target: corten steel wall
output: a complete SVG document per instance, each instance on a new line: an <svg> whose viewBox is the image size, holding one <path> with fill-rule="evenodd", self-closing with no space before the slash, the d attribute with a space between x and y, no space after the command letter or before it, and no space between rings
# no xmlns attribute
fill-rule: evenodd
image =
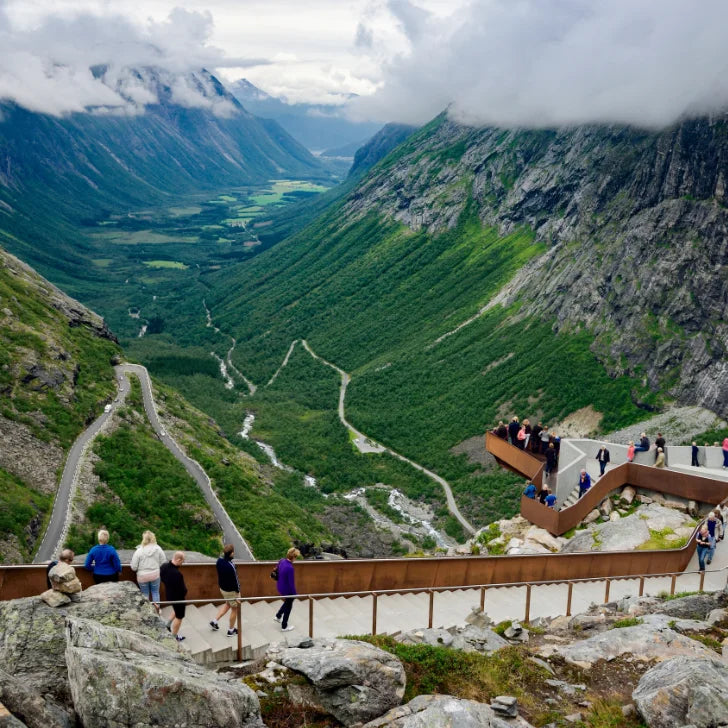
<svg viewBox="0 0 728 728"><path fill-rule="evenodd" d="M512 445L488 431L485 437L485 449L504 465L528 478L538 487L542 486L543 473L545 462L535 457L526 451Z"/></svg>
<svg viewBox="0 0 728 728"><path fill-rule="evenodd" d="M728 482L632 463L626 463L607 471L572 507L557 511L548 509L537 501L521 497L521 515L531 522L547 530L554 535L561 535L575 526L612 491L625 485L677 496L703 503L717 504L728 498ZM539 460L489 433L486 437L486 448L501 461L506 462L527 476L542 464Z"/></svg>
<svg viewBox="0 0 728 728"><path fill-rule="evenodd" d="M681 550L659 551L599 552L569 554L413 559L329 561L305 561L296 564L296 582L299 593L332 593L512 583L682 571L689 561L695 547L693 542ZM45 567L41 565L0 567L0 600L30 596L45 591ZM215 565L209 564L186 564L182 568L188 588L188 599L219 599ZM274 564L270 562L237 564L243 597L275 595L275 584L268 576ZM85 587L92 584L91 576L81 568L76 569ZM132 572L125 566L122 579L132 579Z"/></svg>

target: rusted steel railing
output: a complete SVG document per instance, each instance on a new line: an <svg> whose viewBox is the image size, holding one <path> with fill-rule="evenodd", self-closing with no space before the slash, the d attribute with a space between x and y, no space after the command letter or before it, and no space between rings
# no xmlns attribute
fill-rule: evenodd
<svg viewBox="0 0 728 728"><path fill-rule="evenodd" d="M728 499L728 482L713 479L670 470L632 463L625 463L608 470L573 506L557 511L546 507L537 500L521 497L521 514L524 518L558 536L575 527L613 491L627 485L637 488L676 496L702 503L717 504ZM529 478L532 473L541 474L543 465L540 460L499 438L491 433L486 433L486 449L500 461Z"/></svg>

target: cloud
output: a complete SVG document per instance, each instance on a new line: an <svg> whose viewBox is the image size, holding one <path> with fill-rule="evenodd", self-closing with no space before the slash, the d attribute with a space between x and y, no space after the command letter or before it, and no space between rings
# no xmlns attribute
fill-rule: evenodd
<svg viewBox="0 0 728 728"><path fill-rule="evenodd" d="M219 98L211 84L199 71L225 63L222 51L208 44L212 28L212 16L207 12L190 12L177 8L163 21L148 20L141 26L122 16L82 13L63 16L47 16L40 23L24 28L14 27L0 1L0 100L10 100L32 111L54 115L92 110L97 112L139 113L146 105L160 102L160 88L169 87L172 102L189 107L206 108L223 117L235 112L231 103ZM244 65L244 59L236 58L236 66Z"/></svg>
<svg viewBox="0 0 728 728"><path fill-rule="evenodd" d="M409 49L387 60L378 90L369 97L353 100L350 113L355 118L383 118L412 123L423 123L448 106L455 119L474 125L522 126L550 126L600 122L628 123L646 127L666 126L683 116L702 114L728 108L728 55L727 51L728 5L724 0L632 0L474 0L448 17L429 14L408 0L389 0L389 14L407 36Z"/></svg>

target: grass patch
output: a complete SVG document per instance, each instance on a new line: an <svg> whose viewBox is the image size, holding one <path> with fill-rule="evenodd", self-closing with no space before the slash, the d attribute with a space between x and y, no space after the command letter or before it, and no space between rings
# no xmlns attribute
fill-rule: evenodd
<svg viewBox="0 0 728 728"><path fill-rule="evenodd" d="M187 270L189 266L179 261L161 260L149 260L143 262L145 266L156 269L170 269Z"/></svg>
<svg viewBox="0 0 728 728"><path fill-rule="evenodd" d="M697 591L689 591L677 592L671 595L668 591L660 591L657 596L661 599L665 601L669 601L686 597L700 594L703 592Z"/></svg>
<svg viewBox="0 0 728 728"><path fill-rule="evenodd" d="M617 629L630 627L639 625L643 623L643 619L638 617L631 618L625 618L614 622L610 629Z"/></svg>
<svg viewBox="0 0 728 728"><path fill-rule="evenodd" d="M670 528L666 528L661 530L654 530L650 529L650 539L642 544L638 546L638 550L651 550L678 549L684 547L689 540L689 536L682 536L677 539L667 539L668 536L674 535L674 531Z"/></svg>

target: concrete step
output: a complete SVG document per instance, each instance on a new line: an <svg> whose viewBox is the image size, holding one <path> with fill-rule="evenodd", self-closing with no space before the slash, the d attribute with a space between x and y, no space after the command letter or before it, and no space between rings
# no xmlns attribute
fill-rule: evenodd
<svg viewBox="0 0 728 728"><path fill-rule="evenodd" d="M210 664L212 661L213 650L210 644L202 635L189 617L197 608L193 605L187 605L186 614L178 634L185 637L184 641L179 643L181 648L186 651L200 664ZM173 615L172 607L167 607L162 610L162 617L165 621L169 621Z"/></svg>

